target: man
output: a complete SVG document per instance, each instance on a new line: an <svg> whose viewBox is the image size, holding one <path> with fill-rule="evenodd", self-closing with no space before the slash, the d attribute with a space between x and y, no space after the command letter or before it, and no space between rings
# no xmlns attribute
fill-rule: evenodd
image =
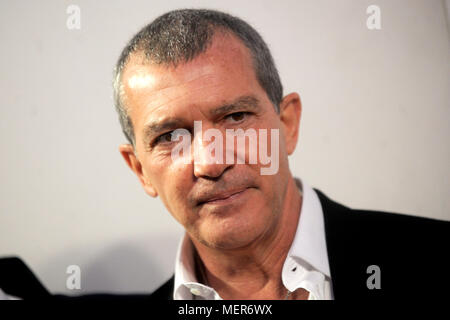
<svg viewBox="0 0 450 320"><path fill-rule="evenodd" d="M148 195L159 196L170 213L187 230L178 250L174 277L152 295L159 299L336 299L371 297L400 297L433 294L445 281L437 275L431 279L423 274L440 272L449 265L443 260L449 222L384 213L351 210L334 202L299 179L294 179L289 169L288 156L295 151L301 116L301 101L297 92L283 96L281 83L269 50L257 32L242 20L220 12L208 10L176 10L161 16L137 33L123 51L117 64L114 84L116 105L123 130L130 143L120 146L120 152ZM240 150L237 140L229 140L240 135L249 143ZM271 158L263 158L264 151L271 150ZM268 174L263 174L269 165L276 169Z"/></svg>

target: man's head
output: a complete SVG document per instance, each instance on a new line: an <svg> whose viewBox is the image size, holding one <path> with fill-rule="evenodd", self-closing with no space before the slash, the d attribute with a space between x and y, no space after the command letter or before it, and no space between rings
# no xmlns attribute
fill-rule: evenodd
<svg viewBox="0 0 450 320"><path fill-rule="evenodd" d="M288 179L291 177L286 156L294 151L297 139L301 107L298 94L290 94L282 99L282 87L269 50L257 32L241 20L220 12L203 10L181 10L165 14L140 31L123 51L116 69L115 93L116 103L124 133L133 145L121 145L120 151L130 167L137 175L146 192L152 196L160 196L165 205L178 222L184 226L191 237L208 246L226 249L244 247L266 236L275 228L283 208ZM174 160L171 153L176 144L172 139L172 131L181 128L191 132L199 147L197 151L201 160L208 151L208 143L199 135L194 134L194 121L201 121L203 130L215 128L225 136L228 129L279 130L280 139L276 149L279 154L279 169L276 174L264 176L260 174L261 163L249 164L209 163L192 159L187 163ZM267 149L271 150L269 137Z"/></svg>
<svg viewBox="0 0 450 320"><path fill-rule="evenodd" d="M217 31L222 31L231 33L242 41L245 46L249 49L257 79L278 112L283 93L282 85L272 57L268 48L261 36L249 25L243 20L221 12L210 10L198 10L186 9L173 11L159 17L136 34L124 49L116 65L114 77L114 99L123 131L129 142L134 145L135 141L132 123L128 116L126 103L123 99L122 74L125 66L132 55L137 52L144 54L147 61L157 64L176 66L180 63L185 63L193 59L207 49Z"/></svg>

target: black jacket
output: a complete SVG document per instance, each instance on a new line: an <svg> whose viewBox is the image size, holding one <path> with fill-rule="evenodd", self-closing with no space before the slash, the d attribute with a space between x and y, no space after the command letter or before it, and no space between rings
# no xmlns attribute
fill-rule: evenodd
<svg viewBox="0 0 450 320"><path fill-rule="evenodd" d="M363 299L402 299L409 298L418 299L424 297L444 299L449 296L450 281L447 273L450 269L448 244L450 237L450 222L392 213L350 209L331 200L316 188L323 210L327 248L334 296L336 300ZM173 276L152 294L129 295L125 294L92 294L77 296L51 295L18 258L11 258L0 260L0 287L8 294L25 298L47 298L59 300L147 300L152 299L167 300L173 298L174 280ZM367 282L373 271L367 268L373 265L378 266L380 271L380 288L369 289Z"/></svg>
<svg viewBox="0 0 450 320"><path fill-rule="evenodd" d="M450 269L449 258L450 222L393 213L351 209L333 201L316 188L323 210L326 240L334 296L335 300L384 298L391 299L420 298L424 296L439 298L450 297L450 281L447 273ZM156 299L172 299L174 283L173 276L151 295ZM375 272L367 267L377 265L380 271L380 289L368 289L367 280Z"/></svg>

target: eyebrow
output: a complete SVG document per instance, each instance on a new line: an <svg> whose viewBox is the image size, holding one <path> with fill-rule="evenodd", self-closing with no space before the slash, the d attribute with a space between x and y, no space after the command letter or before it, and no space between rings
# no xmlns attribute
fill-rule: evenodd
<svg viewBox="0 0 450 320"><path fill-rule="evenodd" d="M211 116L216 117L227 113L233 111L238 110L244 108L251 109L255 111L259 110L260 108L259 102L257 98L253 96L249 95L245 95L247 96L242 96L238 98L232 102L218 107L211 110L209 112Z"/></svg>
<svg viewBox="0 0 450 320"><path fill-rule="evenodd" d="M171 118L166 118L160 121L156 120L144 126L143 133L143 138L146 145L150 142L151 138L161 132L167 131L171 131L180 128L182 128L186 121L180 118L174 117L169 117ZM210 116L217 117L236 110L242 110L243 108L250 109L256 111L260 109L259 100L255 97L250 95L246 95L240 97L229 103L224 104L209 111Z"/></svg>
<svg viewBox="0 0 450 320"><path fill-rule="evenodd" d="M158 121L154 121L144 126L143 133L144 144L149 144L151 137L155 136L159 133L165 131L171 131L182 127L183 122L182 119L176 118L166 118L160 122Z"/></svg>

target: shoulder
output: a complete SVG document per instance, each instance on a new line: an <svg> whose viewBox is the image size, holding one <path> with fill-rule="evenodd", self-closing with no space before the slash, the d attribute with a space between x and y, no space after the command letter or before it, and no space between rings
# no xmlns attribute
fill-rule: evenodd
<svg viewBox="0 0 450 320"><path fill-rule="evenodd" d="M448 231L450 231L450 221L446 221L400 213L381 211L354 209L347 207L332 200L319 190L315 189L319 197L322 206L325 224L329 231L336 232L344 232L348 234L373 236L375 233L380 237L384 238L388 236L403 234L403 238L408 235L413 235L417 238L421 238L422 241L428 241L424 237L425 234L429 240L443 236L448 236ZM397 237L396 240L399 241L402 239Z"/></svg>
<svg viewBox="0 0 450 320"><path fill-rule="evenodd" d="M71 296L59 294L53 295L52 298L53 300L62 301L93 301L100 302L104 301L113 302L126 302L130 301L135 302L146 302L150 300L173 300L174 276L173 276L151 294L108 294L110 293L102 294L85 294L77 296Z"/></svg>
<svg viewBox="0 0 450 320"><path fill-rule="evenodd" d="M163 284L151 294L150 298L154 300L173 300L174 280L174 276L173 276Z"/></svg>
<svg viewBox="0 0 450 320"><path fill-rule="evenodd" d="M397 213L368 210L359 210L346 207L330 199L320 191L316 190L322 205L324 219L326 243L332 276L336 296L349 296L357 292L362 296L369 295L381 294L385 297L412 294L425 285L418 280L428 278L438 270L447 270L450 266L446 258L447 247L450 239L450 222ZM368 291L365 280L370 266L376 266L381 270L383 291ZM439 289L443 284L443 280L427 283L427 290Z"/></svg>
<svg viewBox="0 0 450 320"><path fill-rule="evenodd" d="M152 293L150 294L87 294L76 296L70 296L58 294L51 297L55 300L86 301L95 301L102 302L100 301L121 302L128 302L126 301L141 302L139 301L145 302L151 300L173 300L174 276L173 276L163 284Z"/></svg>

